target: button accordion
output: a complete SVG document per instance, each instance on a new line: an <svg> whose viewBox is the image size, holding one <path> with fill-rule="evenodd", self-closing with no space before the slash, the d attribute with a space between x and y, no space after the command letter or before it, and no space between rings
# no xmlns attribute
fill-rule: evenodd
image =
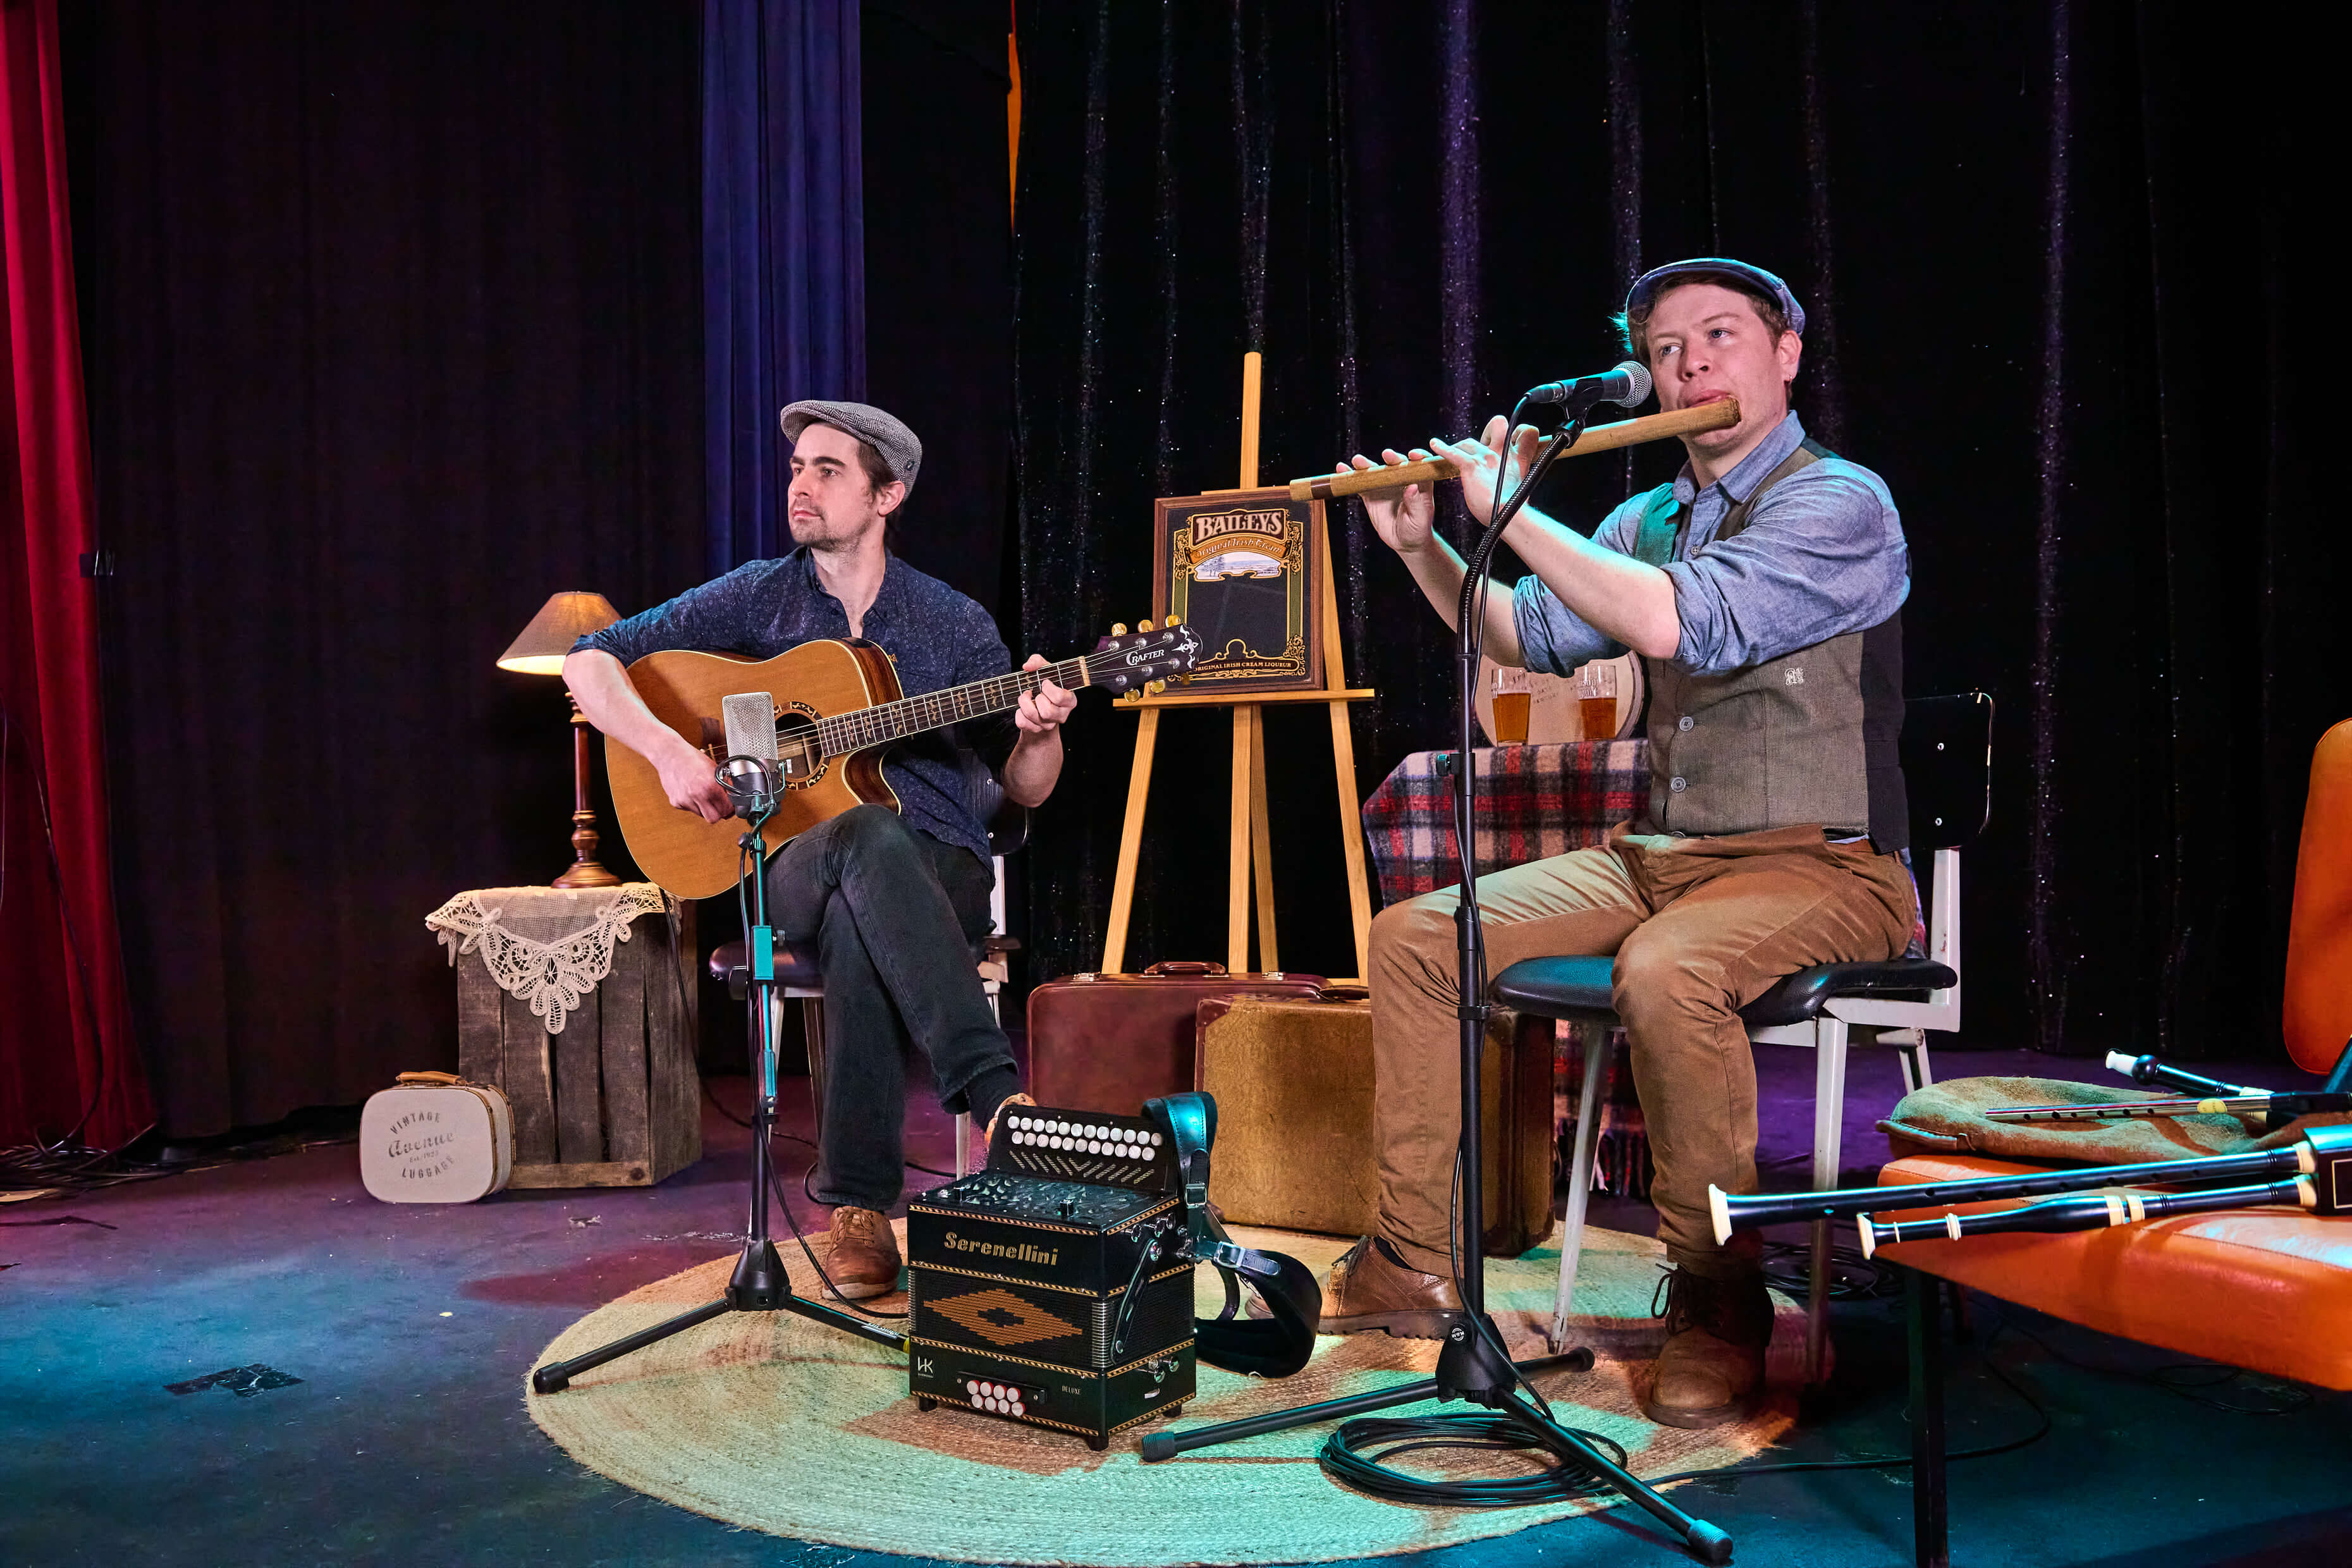
<svg viewBox="0 0 2352 1568"><path fill-rule="evenodd" d="M918 1196L908 1207L910 1391L923 1411L949 1403L1035 1426L1081 1435L1098 1451L1121 1429L1175 1414L1195 1392L1192 1251L1172 1131L1163 1119L1014 1106L999 1117L984 1170Z"/></svg>

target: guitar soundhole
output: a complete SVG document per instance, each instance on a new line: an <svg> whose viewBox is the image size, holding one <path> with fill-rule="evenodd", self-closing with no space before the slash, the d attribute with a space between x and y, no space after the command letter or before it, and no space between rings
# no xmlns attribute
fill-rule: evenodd
<svg viewBox="0 0 2352 1568"><path fill-rule="evenodd" d="M824 762L819 742L815 715L794 708L784 709L778 715L778 756L788 787L804 787L823 777Z"/></svg>

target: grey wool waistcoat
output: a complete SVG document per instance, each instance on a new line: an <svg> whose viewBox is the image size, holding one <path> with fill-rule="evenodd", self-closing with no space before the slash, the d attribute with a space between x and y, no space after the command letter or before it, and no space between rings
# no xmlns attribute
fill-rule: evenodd
<svg viewBox="0 0 2352 1568"><path fill-rule="evenodd" d="M1907 847L1907 805L1897 746L1903 714L1900 611L1883 621L1720 676L1688 675L1666 660L1646 658L1651 776L1647 830L1690 836L1717 836L1819 823L1832 838L1867 834L1882 853ZM1652 493L1641 521L1635 554L1661 567L1673 559L1681 511L1669 484ZM1726 514L1715 538L1727 539L1741 531L1755 503L1778 483L1830 453L1808 439Z"/></svg>

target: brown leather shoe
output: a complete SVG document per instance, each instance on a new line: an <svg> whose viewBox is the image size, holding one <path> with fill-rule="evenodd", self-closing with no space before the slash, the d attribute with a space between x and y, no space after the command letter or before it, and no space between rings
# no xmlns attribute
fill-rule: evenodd
<svg viewBox="0 0 2352 1568"><path fill-rule="evenodd" d="M1643 1409L1653 1421L1680 1428L1703 1429L1738 1420L1752 1410L1763 1386L1765 1353L1772 1328L1772 1310L1761 1273L1748 1273L1727 1279L1707 1279L1679 1268L1661 1280L1669 1336L1657 1359Z"/></svg>
<svg viewBox="0 0 2352 1568"><path fill-rule="evenodd" d="M1319 1333L1350 1333L1381 1328L1394 1337L1442 1339L1462 1303L1450 1278L1422 1273L1394 1261L1368 1236L1335 1262L1324 1295Z"/></svg>
<svg viewBox="0 0 2352 1568"><path fill-rule="evenodd" d="M863 1300L887 1294L898 1288L903 1263L888 1217L877 1210L843 1205L834 1210L825 1269L838 1296L850 1300Z"/></svg>

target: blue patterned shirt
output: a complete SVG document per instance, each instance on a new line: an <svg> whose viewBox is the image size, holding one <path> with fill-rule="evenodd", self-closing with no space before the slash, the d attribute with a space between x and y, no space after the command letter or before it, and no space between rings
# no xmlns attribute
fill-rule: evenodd
<svg viewBox="0 0 2352 1568"><path fill-rule="evenodd" d="M573 650L599 649L627 665L657 650L680 649L770 658L808 641L850 637L847 612L822 584L805 546L782 558L756 560L650 609L579 639ZM1008 649L991 616L975 601L892 555L879 590L862 619L862 635L891 655L904 695L914 696L1002 675L1013 668ZM982 797L982 773L1000 770L1017 735L1008 713L908 738L888 753L882 770L909 825L987 859L989 852Z"/></svg>

